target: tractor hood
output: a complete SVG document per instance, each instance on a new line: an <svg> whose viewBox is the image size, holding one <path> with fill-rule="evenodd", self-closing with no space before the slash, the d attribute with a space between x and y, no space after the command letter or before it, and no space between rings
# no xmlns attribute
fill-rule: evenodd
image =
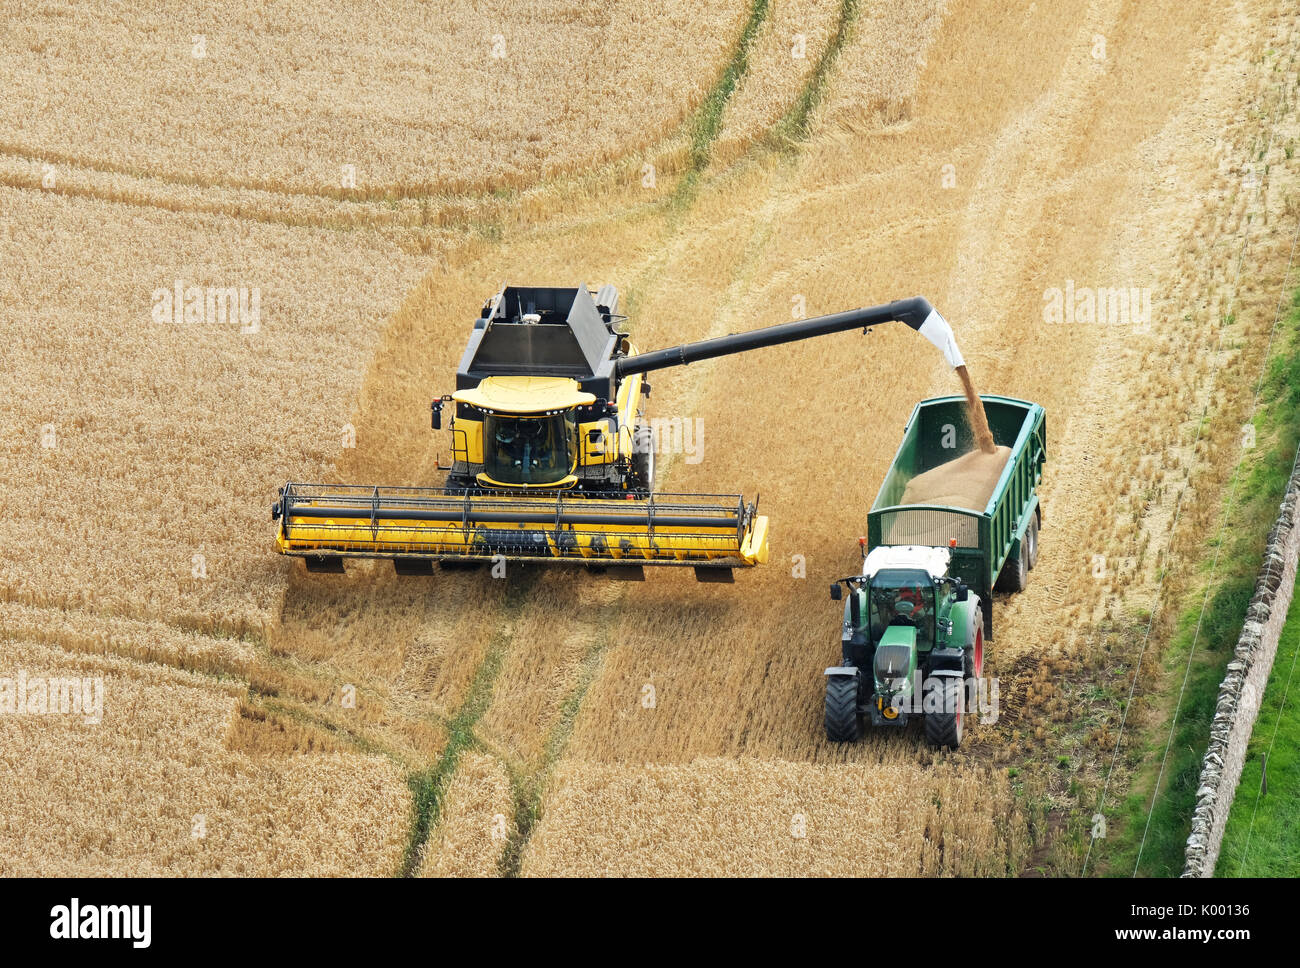
<svg viewBox="0 0 1300 968"><path fill-rule="evenodd" d="M916 667L916 648L917 628L908 626L897 625L886 628L875 650L873 665L873 675L877 690L892 692L905 689Z"/></svg>

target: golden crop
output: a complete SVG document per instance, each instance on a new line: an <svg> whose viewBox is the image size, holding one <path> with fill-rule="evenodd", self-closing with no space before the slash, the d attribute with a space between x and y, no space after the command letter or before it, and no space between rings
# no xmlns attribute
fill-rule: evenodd
<svg viewBox="0 0 1300 968"><path fill-rule="evenodd" d="M0 99L0 283L6 404L0 417L0 677L35 671L104 678L104 722L60 716L0 716L0 767L20 780L0 808L0 874L157 874L1016 874L1029 860L1032 822L1004 767L1033 760L1069 721L1071 670L1107 668L1126 656L1105 622L1151 602L1157 570L1186 559L1213 518L1230 420L1194 455L1186 432L1210 395L1220 311L1231 283L1226 246L1260 221L1227 173L1247 149L1270 74L1257 49L1294 47L1284 12L1251 0L1248 16L1205 2L1094 3L1087 25L1065 0L1010 7L991 0L861 3L835 58L816 71L846 8L830 0L773 0L701 161L699 114L734 52L747 4L526 4L225 6L217 27L194 4L10 18L0 64L12 81ZM1002 677L1006 722L975 727L969 752L932 755L912 730L834 747L821 732L823 668L839 660L838 616L825 584L860 567L856 539L914 402L960 388L931 347L905 327L820 339L656 374L650 415L701 421L702 461L660 454L662 490L743 493L773 518L772 561L725 586L696 584L687 568L623 585L584 573L522 567L401 579L382 561L315 576L271 553L270 500L286 480L435 485L448 441L428 428L429 398L450 391L471 319L501 283L619 285L637 345L647 349L923 293L951 320L979 389L1043 402L1051 428L1042 557L1024 596L997 601L988 670ZM1043 288L1087 277L1093 285L1149 285L1160 324L1151 332L1043 323ZM258 325L185 316L190 287L259 289ZM1240 300L1242 360L1258 352L1266 299ZM436 820L421 828L409 786L445 780ZM1208 483L1170 539L1171 507L1197 471ZM1135 561L1126 578L1092 576L1094 555ZM1104 723L1084 745L1104 755L1114 742ZM158 308L181 283L180 317ZM1110 59L1090 55L1093 33L1107 37ZM780 125L806 113L806 141ZM1266 195L1266 213L1284 202L1281 182Z"/></svg>

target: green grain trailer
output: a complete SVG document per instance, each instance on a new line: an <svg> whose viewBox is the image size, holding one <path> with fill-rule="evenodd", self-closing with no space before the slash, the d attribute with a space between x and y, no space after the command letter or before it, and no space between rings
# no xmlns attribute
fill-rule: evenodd
<svg viewBox="0 0 1300 968"><path fill-rule="evenodd" d="M1025 586L1028 571L1036 565L1042 510L1037 492L1046 458L1045 408L1037 404L1004 396L981 395L995 444L1010 447L1011 453L986 507L979 511L946 505L898 504L910 479L975 448L964 396L936 397L917 403L905 429L904 436L868 516L868 547L915 545L951 548L949 574L965 583L983 601L984 638L993 639L991 590L1018 592Z"/></svg>

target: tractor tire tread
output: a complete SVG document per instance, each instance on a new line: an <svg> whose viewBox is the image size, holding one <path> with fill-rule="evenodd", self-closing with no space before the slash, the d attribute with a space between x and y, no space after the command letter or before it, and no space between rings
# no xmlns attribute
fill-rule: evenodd
<svg viewBox="0 0 1300 968"><path fill-rule="evenodd" d="M857 705L858 695L858 683L856 679L846 676L834 676L827 679L826 689L824 722L827 738L830 742L852 742L860 738L861 728Z"/></svg>

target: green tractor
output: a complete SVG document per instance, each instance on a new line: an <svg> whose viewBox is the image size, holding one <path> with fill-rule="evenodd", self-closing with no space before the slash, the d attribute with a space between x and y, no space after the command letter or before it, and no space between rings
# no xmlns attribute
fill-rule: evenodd
<svg viewBox="0 0 1300 968"><path fill-rule="evenodd" d="M847 588L842 631L842 665L826 669L825 730L830 742L847 742L859 739L864 718L868 715L873 726L905 726L911 717L922 715L926 737L933 746L956 749L961 745L968 703L983 669L984 622L980 599L959 578L949 576L950 549L924 546L881 546L865 555L863 572L831 583L831 599L841 601Z"/></svg>

